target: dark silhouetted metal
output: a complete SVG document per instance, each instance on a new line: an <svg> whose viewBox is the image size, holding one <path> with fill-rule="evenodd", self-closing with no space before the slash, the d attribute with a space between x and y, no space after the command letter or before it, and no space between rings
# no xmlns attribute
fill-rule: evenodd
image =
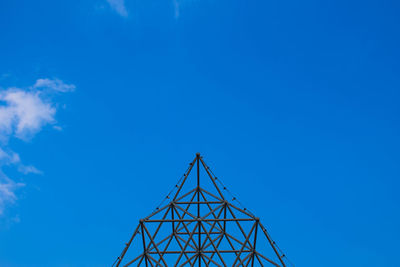
<svg viewBox="0 0 400 267"><path fill-rule="evenodd" d="M169 203L159 208L146 218L141 219L132 236L116 262L116 266L144 266L148 267L167 266L240 266L267 266L286 267L283 256L259 219L245 209L240 208L227 201L216 183L217 179L212 173L204 162L202 158L198 152L195 159L191 163L181 182L176 185L176 192L172 199L168 195ZM182 193L191 171L197 164L197 182L195 187L186 193ZM201 185L200 165L204 168L205 174L211 182L209 184L211 189L207 189L203 180ZM263 235L258 234L260 229Z"/></svg>

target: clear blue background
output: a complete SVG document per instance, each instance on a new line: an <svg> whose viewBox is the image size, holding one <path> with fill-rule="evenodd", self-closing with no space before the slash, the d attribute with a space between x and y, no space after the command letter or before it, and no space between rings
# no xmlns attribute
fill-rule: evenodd
<svg viewBox="0 0 400 267"><path fill-rule="evenodd" d="M65 110L60 109L56 118L65 129L59 132L46 128L29 143L13 140L10 145L27 162L44 171L43 175L25 177L26 187L18 193L20 198L13 210L21 218L19 223L0 227L0 266L110 266L121 251L139 219L150 213L181 175L197 152L201 152L208 164L250 210L259 216L295 266L316 267L358 266L363 267L400 267L399 247L400 233L399 195L400 155L400 91L400 6L398 1L373 1L181 0L180 18L175 18L172 0L126 0L129 17L122 18L101 1L0 1L0 7L0 73L11 73L10 77L1 81L1 87L32 85L37 78L56 77L77 86L77 91L64 96L59 101L67 105Z"/></svg>

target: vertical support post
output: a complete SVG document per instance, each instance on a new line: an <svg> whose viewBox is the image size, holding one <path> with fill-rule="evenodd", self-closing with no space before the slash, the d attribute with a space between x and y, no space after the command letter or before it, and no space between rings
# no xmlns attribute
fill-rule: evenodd
<svg viewBox="0 0 400 267"><path fill-rule="evenodd" d="M254 260L256 253L256 247L257 235L257 231L259 222L259 218L256 218L256 224L255 228L254 237L253 250L251 262L251 267L255 266L254 265Z"/></svg>
<svg viewBox="0 0 400 267"><path fill-rule="evenodd" d="M174 220L175 222L174 213L174 203L171 203L171 211L172 227L172 234L175 235L175 225Z"/></svg>
<svg viewBox="0 0 400 267"><path fill-rule="evenodd" d="M197 165L197 207L197 217L199 221L198 228L198 256L199 262L198 266L201 266L201 230L200 211L200 153L196 153Z"/></svg>
<svg viewBox="0 0 400 267"><path fill-rule="evenodd" d="M198 206L197 204L198 208L198 218L200 218L200 202L199 204L200 200L200 162L199 164L200 158L200 153L198 153L196 154L197 164L197 198Z"/></svg>
<svg viewBox="0 0 400 267"><path fill-rule="evenodd" d="M225 201L223 209L224 209L224 219L225 219L223 223L223 231L225 235L226 232L226 226L227 210L227 202Z"/></svg>
<svg viewBox="0 0 400 267"><path fill-rule="evenodd" d="M143 228L143 222L142 220L140 221L141 231L143 246L143 251L144 249L143 253L144 251L145 261L146 267L148 267L148 259L147 250L145 242L145 236Z"/></svg>

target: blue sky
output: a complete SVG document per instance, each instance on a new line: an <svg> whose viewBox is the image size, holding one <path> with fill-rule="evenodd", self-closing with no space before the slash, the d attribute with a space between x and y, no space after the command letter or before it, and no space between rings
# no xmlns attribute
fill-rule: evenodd
<svg viewBox="0 0 400 267"><path fill-rule="evenodd" d="M400 75L400 6L398 1L290 1L183 0L3 1L0 8L0 266L109 266L119 254L140 218L149 214L180 177L197 152L201 152L206 161L242 203L257 215L296 266L364 266L400 267L398 254L400 235L399 195L400 157Z"/></svg>

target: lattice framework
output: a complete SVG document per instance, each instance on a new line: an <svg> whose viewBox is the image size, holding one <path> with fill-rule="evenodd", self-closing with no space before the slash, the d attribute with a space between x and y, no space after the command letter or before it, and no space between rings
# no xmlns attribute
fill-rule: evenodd
<svg viewBox="0 0 400 267"><path fill-rule="evenodd" d="M181 183L176 186L176 192L168 204L160 208L145 218L140 220L132 236L116 262L116 266L144 266L148 267L187 266L252 266L267 266L286 267L284 260L284 255L280 254L275 244L259 219L244 209L238 207L226 200L216 182L216 178L209 169L198 152L184 175ZM186 193L181 193L190 173L196 165L197 171L197 185ZM204 168L214 190L207 190L200 186L200 166ZM128 260L126 254L130 248L137 254ZM260 245L264 251L267 246L272 249L270 255L260 252ZM132 243L136 243L136 249L132 248ZM262 235L265 240L260 240ZM257 243L267 240L261 244Z"/></svg>

